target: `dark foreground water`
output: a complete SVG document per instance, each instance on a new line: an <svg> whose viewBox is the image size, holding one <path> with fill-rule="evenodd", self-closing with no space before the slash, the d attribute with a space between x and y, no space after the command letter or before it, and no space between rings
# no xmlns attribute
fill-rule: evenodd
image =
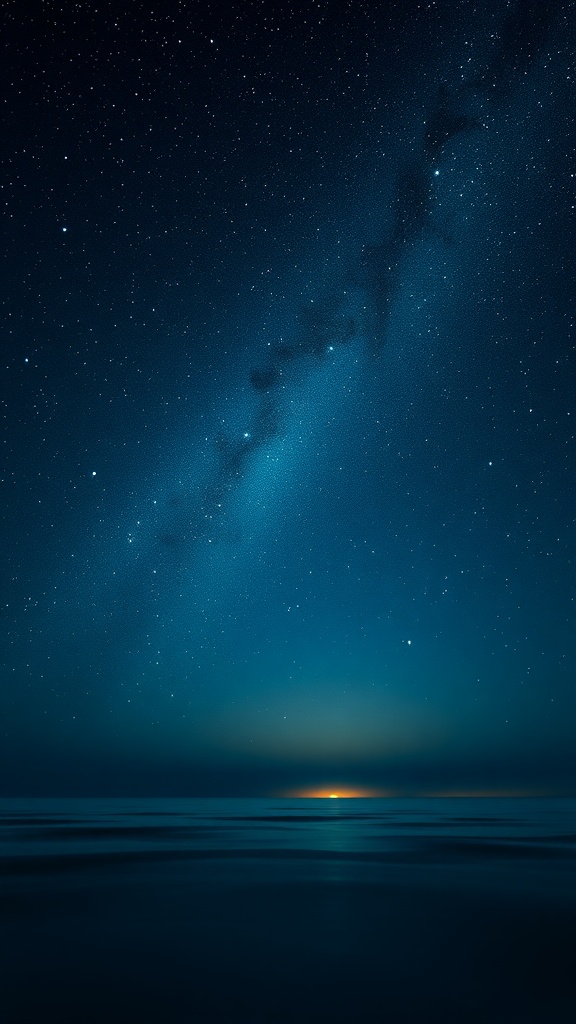
<svg viewBox="0 0 576 1024"><path fill-rule="evenodd" d="M39 800L1 801L1 957L0 1016L4 1024L119 1022L267 1024L362 1022L441 1024L576 1024L576 801L488 799L380 800L237 800Z"/></svg>

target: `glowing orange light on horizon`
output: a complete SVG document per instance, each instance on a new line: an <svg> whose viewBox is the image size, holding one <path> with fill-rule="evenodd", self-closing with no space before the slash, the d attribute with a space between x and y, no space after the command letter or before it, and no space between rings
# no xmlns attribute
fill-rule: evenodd
<svg viewBox="0 0 576 1024"><path fill-rule="evenodd" d="M362 788L340 787L334 789L309 787L304 789L291 791L285 795L290 797L301 798L316 798L339 799L381 797L394 795L390 791L368 788Z"/></svg>
<svg viewBox="0 0 576 1024"><path fill-rule="evenodd" d="M390 789L370 788L335 787L308 787L276 793L277 796L292 798L330 799L371 798L466 798L502 798L543 797L557 795L551 790L537 789L531 790L509 789L461 790L457 789L432 791L428 790L411 790L407 791Z"/></svg>

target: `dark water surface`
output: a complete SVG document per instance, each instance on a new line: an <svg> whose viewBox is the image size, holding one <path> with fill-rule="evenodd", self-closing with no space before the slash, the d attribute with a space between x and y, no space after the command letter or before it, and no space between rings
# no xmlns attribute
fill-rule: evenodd
<svg viewBox="0 0 576 1024"><path fill-rule="evenodd" d="M27 1022L160 1022L227 1022L231 1024L361 1022L472 1024L576 1024L576 800L488 799L191 800L4 800L0 802L1 1018L4 1024Z"/></svg>

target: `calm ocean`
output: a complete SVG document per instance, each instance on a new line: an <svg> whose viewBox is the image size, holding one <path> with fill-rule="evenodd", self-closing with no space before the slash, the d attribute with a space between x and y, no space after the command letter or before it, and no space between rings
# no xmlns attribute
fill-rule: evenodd
<svg viewBox="0 0 576 1024"><path fill-rule="evenodd" d="M347 799L1 800L1 1018L4 1024L123 1022L265 1024L349 1022L386 1022L390 1024L576 1024L576 800L561 799Z"/></svg>

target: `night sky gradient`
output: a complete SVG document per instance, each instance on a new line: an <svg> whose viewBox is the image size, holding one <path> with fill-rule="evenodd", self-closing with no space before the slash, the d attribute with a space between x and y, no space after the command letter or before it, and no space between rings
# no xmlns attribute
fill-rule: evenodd
<svg viewBox="0 0 576 1024"><path fill-rule="evenodd" d="M576 383L574 377L575 256L575 11L569 3L285 3L4 4L3 330L1 790L6 795L260 795L339 786L397 793L496 792L576 793L574 562Z"/></svg>

